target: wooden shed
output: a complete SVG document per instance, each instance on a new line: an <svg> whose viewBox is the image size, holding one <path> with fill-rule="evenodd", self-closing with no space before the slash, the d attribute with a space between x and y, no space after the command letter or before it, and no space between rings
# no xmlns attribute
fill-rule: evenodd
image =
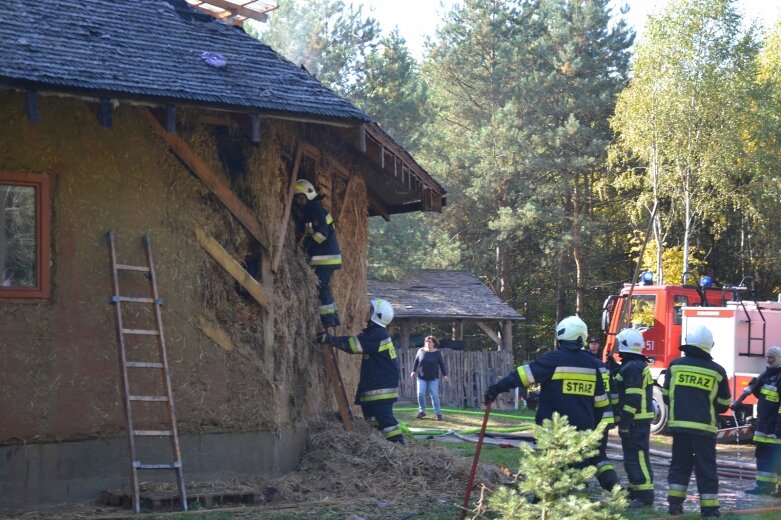
<svg viewBox="0 0 781 520"><path fill-rule="evenodd" d="M496 344L497 350L475 352L443 351L454 377L451 385L441 387L443 402L456 406L479 407L484 390L498 378L510 372L513 368L512 335L513 322L525 319L517 311L503 301L473 273L463 270L420 269L407 271L401 280L368 280L369 296L385 298L393 304L395 312L392 326L398 331L399 355L402 376L401 397L412 401L415 397L415 383L408 378L415 356L415 349L410 349L410 333L418 326L432 323L452 325L452 339L456 342L463 340L464 323L473 323Z"/></svg>
<svg viewBox="0 0 781 520"><path fill-rule="evenodd" d="M339 229L344 265L332 281L343 324L339 333L354 333L362 328L366 303L367 218L409 211L438 211L445 202L445 190L363 112L322 85L314 78L238 28L189 9L183 0L82 1L12 0L4 4L0 41L0 216L0 424L0 508L94 498L100 490L126 485L129 464L117 348L118 338L106 231L114 230L117 257L125 264L144 264L143 235L149 236L154 252L166 341L186 480L197 481L283 474L295 467L305 443L308 419L334 409L333 393L323 370L322 354L310 343L318 323L315 278L297 244L289 217L291 186L297 177L311 180L323 194ZM339 354L348 394L356 388L359 359ZM137 427L155 431L163 420L151 410ZM130 328L151 316L149 308L125 315ZM128 294L145 286L142 280L121 282Z"/></svg>

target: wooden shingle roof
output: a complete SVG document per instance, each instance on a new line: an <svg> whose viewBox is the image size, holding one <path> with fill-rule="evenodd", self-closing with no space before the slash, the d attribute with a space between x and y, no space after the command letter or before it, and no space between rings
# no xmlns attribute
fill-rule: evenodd
<svg viewBox="0 0 781 520"><path fill-rule="evenodd" d="M504 302L476 276L468 271L454 270L421 269L408 271L404 279L395 281L368 280L368 290L370 297L387 299L394 306L395 318L502 320L524 320L520 314Z"/></svg>
<svg viewBox="0 0 781 520"><path fill-rule="evenodd" d="M72 2L57 0L8 0L3 3L0 30L0 85L38 91L68 92L113 98L164 101L174 104L189 104L256 113L279 114L357 123L369 122L370 118L347 100L332 92L306 71L281 57L268 46L244 33L240 28L216 21L209 16L191 11L183 0L80 0ZM218 63L226 61L222 68L207 63Z"/></svg>

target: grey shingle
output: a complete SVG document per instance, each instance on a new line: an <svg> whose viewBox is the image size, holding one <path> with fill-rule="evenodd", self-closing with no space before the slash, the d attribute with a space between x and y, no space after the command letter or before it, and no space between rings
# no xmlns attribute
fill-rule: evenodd
<svg viewBox="0 0 781 520"><path fill-rule="evenodd" d="M367 280L369 296L386 299L394 306L395 316L399 318L442 319L462 318L467 319L498 319L523 320L522 316L510 306L506 304L476 276L468 271L454 270L421 269L408 271L404 279L395 281Z"/></svg>

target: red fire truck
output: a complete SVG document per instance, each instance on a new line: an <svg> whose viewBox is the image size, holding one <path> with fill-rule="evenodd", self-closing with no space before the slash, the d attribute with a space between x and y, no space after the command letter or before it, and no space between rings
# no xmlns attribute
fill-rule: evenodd
<svg viewBox="0 0 781 520"><path fill-rule="evenodd" d="M669 285L655 285L645 272L642 283L633 287L627 283L619 294L608 297L604 303L602 326L606 336L604 357L617 354L617 349L613 350L616 334L625 327L634 327L642 331L645 342L644 355L650 359L649 367L656 383L653 394L654 398L655 417L652 426L652 434L665 432L668 418L668 410L662 399L662 388L666 370L670 362L681 355L679 348L682 335L687 329L699 324L708 326L713 333L715 343L712 353L713 359L724 367L730 379L729 383L734 398L740 395L750 380L765 369L765 350L775 344L781 344L781 302L758 302L747 278L737 286L713 287L705 276L699 285ZM748 432L745 426L754 415L755 397L749 396L735 414L731 412L721 417L725 435Z"/></svg>

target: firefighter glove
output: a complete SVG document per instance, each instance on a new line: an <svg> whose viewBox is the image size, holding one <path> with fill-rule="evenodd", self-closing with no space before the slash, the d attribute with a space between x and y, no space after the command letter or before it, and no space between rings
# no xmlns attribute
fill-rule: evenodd
<svg viewBox="0 0 781 520"><path fill-rule="evenodd" d="M499 393L503 392L502 391L497 384L494 384L489 386L484 396L484 402L486 405L491 403L495 401Z"/></svg>
<svg viewBox="0 0 781 520"><path fill-rule="evenodd" d="M314 342L318 344L327 344L331 343L332 337L332 336L324 332L319 334L315 337Z"/></svg>
<svg viewBox="0 0 781 520"><path fill-rule="evenodd" d="M305 235L312 235L314 234L313 223L311 222L306 222L305 225Z"/></svg>

